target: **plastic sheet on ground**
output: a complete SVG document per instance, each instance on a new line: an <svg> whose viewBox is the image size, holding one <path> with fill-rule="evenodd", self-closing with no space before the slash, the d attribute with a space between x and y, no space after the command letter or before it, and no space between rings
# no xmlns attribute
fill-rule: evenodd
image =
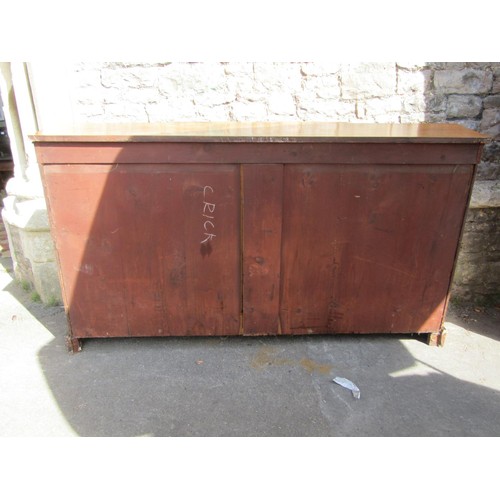
<svg viewBox="0 0 500 500"><path fill-rule="evenodd" d="M336 383L347 389L351 390L352 394L355 399L360 399L360 391L358 387L351 381L345 378L339 377L335 377L332 381Z"/></svg>

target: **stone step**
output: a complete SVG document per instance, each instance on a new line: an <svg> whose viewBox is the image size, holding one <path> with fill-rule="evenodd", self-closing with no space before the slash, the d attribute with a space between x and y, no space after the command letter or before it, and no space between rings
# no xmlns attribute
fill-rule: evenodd
<svg viewBox="0 0 500 500"><path fill-rule="evenodd" d="M0 255L3 257L10 257L10 251L8 239L7 234L5 227L1 218L0 219Z"/></svg>

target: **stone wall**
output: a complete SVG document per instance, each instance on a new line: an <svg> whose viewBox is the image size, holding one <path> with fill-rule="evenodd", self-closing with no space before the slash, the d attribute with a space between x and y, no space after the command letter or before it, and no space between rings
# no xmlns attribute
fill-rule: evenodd
<svg viewBox="0 0 500 500"><path fill-rule="evenodd" d="M470 209L467 215L460 256L455 273L453 287L453 297L459 301L470 301L483 305L500 304L500 288L499 284L500 270L500 208L488 208L486 209Z"/></svg>
<svg viewBox="0 0 500 500"><path fill-rule="evenodd" d="M479 222L483 235L492 235L500 231L498 212L500 207L500 63L453 63L401 62L379 63L211 63L129 63L83 63L69 64L56 74L65 75L67 94L52 104L52 108L59 106L58 114L71 113L72 123L105 122L237 121L329 121L407 123L430 122L455 122L488 134L495 138L486 146L479 166L452 294L472 300L484 300L489 296L493 297L500 287L499 271L500 248L476 236ZM46 71L46 88L53 86L53 68ZM48 105L46 97L35 93L34 99L45 103L43 114L47 114ZM43 71L38 70L38 82L44 79Z"/></svg>
<svg viewBox="0 0 500 500"><path fill-rule="evenodd" d="M83 121L121 121L125 120L157 122L191 120L286 121L308 120L337 121L413 122L425 120L428 106L425 93L431 86L432 72L425 63L413 64L385 63L381 64L253 63L183 63L135 64L109 63L96 65L82 64L75 66L75 112Z"/></svg>

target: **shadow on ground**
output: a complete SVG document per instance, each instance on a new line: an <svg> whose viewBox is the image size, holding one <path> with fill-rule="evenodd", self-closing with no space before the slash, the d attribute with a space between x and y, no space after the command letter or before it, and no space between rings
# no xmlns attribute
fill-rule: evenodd
<svg viewBox="0 0 500 500"><path fill-rule="evenodd" d="M486 343L484 349L497 349L490 355L500 354L499 316L498 311L475 318L452 312L453 329L444 348L429 347L416 338L389 336L323 336L285 337L96 339L84 341L82 353L70 354L65 347L66 321L62 308L33 303L19 285L12 283L5 289L16 297L55 337L38 351L38 360L53 397L64 417L78 435L86 436L500 436L500 391L456 377L456 367L469 356L462 345ZM331 382L334 376L347 377L361 388L361 400L354 399L349 391ZM468 330L476 332L484 327L485 336Z"/></svg>
<svg viewBox="0 0 500 500"><path fill-rule="evenodd" d="M448 312L447 319L456 325L468 330L476 331L478 334L500 342L500 305L488 308L475 305L469 305L461 306L451 305Z"/></svg>

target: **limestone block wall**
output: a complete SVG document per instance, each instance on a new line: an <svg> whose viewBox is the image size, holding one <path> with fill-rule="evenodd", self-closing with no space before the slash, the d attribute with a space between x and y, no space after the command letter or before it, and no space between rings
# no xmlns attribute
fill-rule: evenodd
<svg viewBox="0 0 500 500"><path fill-rule="evenodd" d="M65 123L116 122L225 121L325 121L402 123L423 122L455 122L491 135L494 139L486 146L479 166L453 289L454 296L482 302L500 299L499 248L493 235L500 230L500 70L500 63L447 63L425 62L344 63L314 63L310 62L254 63L250 62L206 63L161 62L128 63L67 63L62 67L33 71L33 99L41 128L55 116ZM487 241L473 236L479 232L491 235Z"/></svg>
<svg viewBox="0 0 500 500"><path fill-rule="evenodd" d="M500 289L499 285L500 267L500 210L496 208L469 209L462 241L462 246L459 261L455 272L454 283L455 298L461 301L470 300L480 304L500 303Z"/></svg>

